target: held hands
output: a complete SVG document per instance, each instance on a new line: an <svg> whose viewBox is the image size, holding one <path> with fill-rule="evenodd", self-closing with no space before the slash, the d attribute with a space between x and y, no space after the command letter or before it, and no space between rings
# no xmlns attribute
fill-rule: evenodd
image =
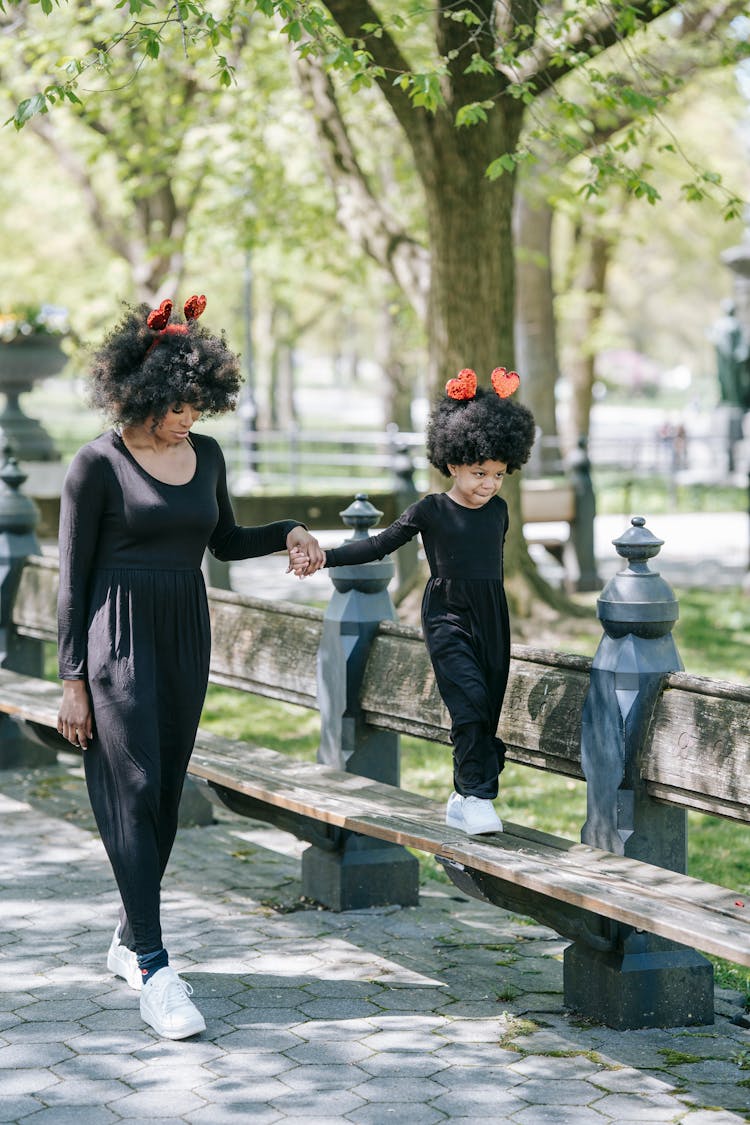
<svg viewBox="0 0 750 1125"><path fill-rule="evenodd" d="M320 546L316 538L309 533L305 528L298 526L288 533L286 543L289 554L289 562L287 573L293 572L296 576L300 578L314 574L318 570L325 566L325 553Z"/></svg>
<svg viewBox="0 0 750 1125"><path fill-rule="evenodd" d="M295 576L301 579L315 571L309 570L310 564L310 558L302 547L293 547L289 553L289 566L287 572L293 572Z"/></svg>
<svg viewBox="0 0 750 1125"><path fill-rule="evenodd" d="M87 688L84 680L64 680L63 685L63 697L58 716L57 731L74 746L78 746L85 751L93 737L93 720Z"/></svg>

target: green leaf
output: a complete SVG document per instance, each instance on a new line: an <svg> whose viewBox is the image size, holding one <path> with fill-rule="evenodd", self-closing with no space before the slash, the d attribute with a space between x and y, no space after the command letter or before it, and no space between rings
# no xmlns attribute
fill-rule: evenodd
<svg viewBox="0 0 750 1125"><path fill-rule="evenodd" d="M468 27L476 27L481 26L482 22L479 16L471 9L465 8L466 9L451 10L443 13L444 18L455 22L462 23Z"/></svg>
<svg viewBox="0 0 750 1125"><path fill-rule="evenodd" d="M474 73L495 76L495 67L477 51L472 56L470 61L463 71L464 74L470 74Z"/></svg>
<svg viewBox="0 0 750 1125"><path fill-rule="evenodd" d="M19 103L13 116L10 120L18 132L27 122L36 115L46 113L48 110L46 96L42 93L38 93L30 98L24 100Z"/></svg>
<svg viewBox="0 0 750 1125"><path fill-rule="evenodd" d="M487 100L482 102L467 103L457 111L455 119L455 124L458 128L475 125L481 122L487 122L487 111L492 108L494 104L492 100Z"/></svg>
<svg viewBox="0 0 750 1125"><path fill-rule="evenodd" d="M484 175L492 182L507 173L512 173L515 169L517 161L515 155L511 153L505 153L493 160L487 168Z"/></svg>
<svg viewBox="0 0 750 1125"><path fill-rule="evenodd" d="M302 37L302 26L299 20L291 20L285 25L281 29L288 37L293 42L298 42Z"/></svg>

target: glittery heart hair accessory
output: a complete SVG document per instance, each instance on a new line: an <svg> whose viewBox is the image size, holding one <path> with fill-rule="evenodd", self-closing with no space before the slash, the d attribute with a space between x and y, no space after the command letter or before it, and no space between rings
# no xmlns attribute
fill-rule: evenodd
<svg viewBox="0 0 750 1125"><path fill-rule="evenodd" d="M477 377L474 371L468 368L461 370L457 376L449 380L446 384L446 394L451 398L455 400L467 400L475 397L477 386Z"/></svg>
<svg viewBox="0 0 750 1125"><path fill-rule="evenodd" d="M169 299L164 299L157 309L151 311L147 318L147 326L158 334L148 349L149 353L157 343L167 335L184 335L188 333L187 324L171 324L170 320L173 308L173 302ZM202 315L207 303L205 295L193 295L185 301L183 308L186 321L195 320Z"/></svg>
<svg viewBox="0 0 750 1125"><path fill-rule="evenodd" d="M491 374L491 385L500 398L508 398L516 391L520 384L520 378L517 372L513 371L509 371L504 367L496 367Z"/></svg>

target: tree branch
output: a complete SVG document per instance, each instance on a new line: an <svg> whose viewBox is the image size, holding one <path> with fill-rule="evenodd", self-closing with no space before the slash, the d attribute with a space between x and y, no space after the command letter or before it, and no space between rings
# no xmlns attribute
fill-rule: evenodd
<svg viewBox="0 0 750 1125"><path fill-rule="evenodd" d="M407 233L372 190L357 158L330 79L320 62L315 57L303 58L294 53L294 63L302 90L314 104L316 126L322 143L321 154L327 174L336 195L338 219L350 238L390 274L406 295L420 320L425 321L429 286L429 252Z"/></svg>
<svg viewBox="0 0 750 1125"><path fill-rule="evenodd" d="M410 72L412 68L399 49L391 35L384 28L381 37L366 36L362 29L366 23L382 24L382 18L367 0L329 0L327 8L346 36L352 39L366 39L366 47L372 56L374 63L386 72L386 79L380 81L379 88L394 114L419 162L423 165L432 150L432 120L428 112L415 109L407 93L398 85L393 84L396 77Z"/></svg>
<svg viewBox="0 0 750 1125"><path fill-rule="evenodd" d="M538 93L581 66L580 54L592 51L599 53L618 42L630 37L632 31L623 31L618 22L623 9L603 4L592 11L586 22L573 23L566 29L560 26L539 37L532 47L518 55L513 64L501 64L498 69L512 82L521 84L533 81ZM634 31L640 29L679 5L680 0L666 0L658 7L650 0L631 5Z"/></svg>
<svg viewBox="0 0 750 1125"><path fill-rule="evenodd" d="M84 164L73 151L64 142L48 116L37 116L30 121L28 126L54 153L60 164L79 188L94 226L107 244L116 253L132 263L133 257L133 248L131 240L123 237L121 226L108 213Z"/></svg>

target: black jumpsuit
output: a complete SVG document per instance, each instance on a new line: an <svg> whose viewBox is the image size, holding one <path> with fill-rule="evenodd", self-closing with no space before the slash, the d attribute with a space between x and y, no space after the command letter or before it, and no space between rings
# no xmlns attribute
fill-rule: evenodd
<svg viewBox="0 0 750 1125"><path fill-rule="evenodd" d="M237 527L228 494L224 458L218 445L210 436L190 435L197 461L194 477L183 486L159 482L141 467L115 432L107 432L82 448L71 463L63 488L59 537L60 579L58 610L60 678L86 680L95 724L94 737L84 755L86 780L96 821L116 878L124 908L121 941L141 954L162 948L159 905L161 879L171 851L177 827L179 801L205 695L210 656L210 625L201 564L206 545L222 561L254 557L284 549L287 534L299 521L286 520L255 528Z"/></svg>
<svg viewBox="0 0 750 1125"><path fill-rule="evenodd" d="M491 799L498 793L498 776L504 766L505 748L496 731L509 674L510 642L508 610L503 584L503 547L508 525L508 512L506 502L496 495L480 508L469 508L453 501L446 493L430 494L407 509L390 527L370 538L347 542L341 547L326 551L327 566L347 565L381 559L420 533L431 572L422 600L422 626L439 691L451 717L455 790L462 795Z"/></svg>

